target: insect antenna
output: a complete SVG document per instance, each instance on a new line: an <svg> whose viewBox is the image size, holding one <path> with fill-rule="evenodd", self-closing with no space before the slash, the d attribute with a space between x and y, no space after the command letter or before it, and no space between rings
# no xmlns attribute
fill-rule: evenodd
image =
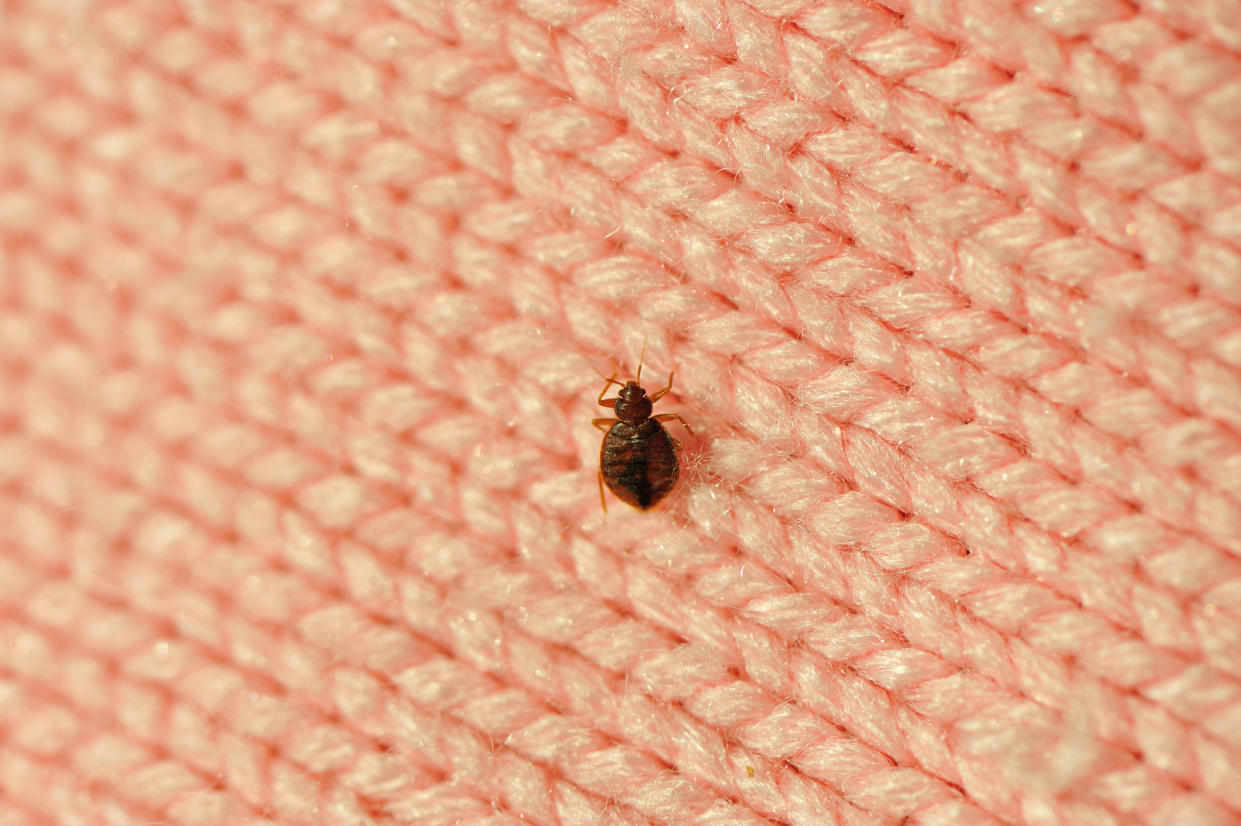
<svg viewBox="0 0 1241 826"><path fill-rule="evenodd" d="M634 381L635 383L640 385L640 377L647 344L647 339L644 335L644 340Z"/></svg>
<svg viewBox="0 0 1241 826"><path fill-rule="evenodd" d="M588 359L588 362L594 371L602 378L611 382L612 378L600 371L594 363ZM615 371L612 376L615 377Z"/></svg>

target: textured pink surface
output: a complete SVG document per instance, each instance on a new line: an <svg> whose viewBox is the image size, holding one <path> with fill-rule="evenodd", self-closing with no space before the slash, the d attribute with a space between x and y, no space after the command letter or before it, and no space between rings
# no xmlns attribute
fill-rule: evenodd
<svg viewBox="0 0 1241 826"><path fill-rule="evenodd" d="M1241 6L1233 0L815 0L526 0L0 0L0 824L730 824L1204 826L1241 823ZM660 405L693 423L681 487L654 513L597 506L596 369L630 368L645 338L651 385L677 365L677 389Z"/></svg>

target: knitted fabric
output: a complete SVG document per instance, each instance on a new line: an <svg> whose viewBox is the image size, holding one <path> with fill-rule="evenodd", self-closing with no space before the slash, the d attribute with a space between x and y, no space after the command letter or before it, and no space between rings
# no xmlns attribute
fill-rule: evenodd
<svg viewBox="0 0 1241 826"><path fill-rule="evenodd" d="M1241 3L1223 0L0 0L0 824L624 824L1221 826L1241 823ZM645 343L643 383L651 393L678 371L656 410L684 415L681 481L664 503L646 513L597 497L601 373L630 377Z"/></svg>

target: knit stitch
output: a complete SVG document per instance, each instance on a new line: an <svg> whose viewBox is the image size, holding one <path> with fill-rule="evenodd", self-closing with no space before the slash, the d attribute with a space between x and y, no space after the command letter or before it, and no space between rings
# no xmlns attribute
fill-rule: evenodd
<svg viewBox="0 0 1241 826"><path fill-rule="evenodd" d="M0 0L0 676L0 824L580 824L924 826L1221 826L1241 823L1241 6L1233 0L100 0ZM679 486L653 511L598 507L598 371L628 377L645 342L644 377L678 373L665 405L688 420Z"/></svg>

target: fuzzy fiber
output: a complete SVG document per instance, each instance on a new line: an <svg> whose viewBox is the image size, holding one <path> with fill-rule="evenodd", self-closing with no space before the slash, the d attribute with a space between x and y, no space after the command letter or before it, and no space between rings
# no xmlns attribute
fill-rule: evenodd
<svg viewBox="0 0 1241 826"><path fill-rule="evenodd" d="M0 0L0 825L577 826L1222 826L1241 823L1241 2L1217 0ZM684 415L682 479L670 497L648 513L597 498L599 373L630 375L645 341L647 389L677 379L656 410Z"/></svg>

